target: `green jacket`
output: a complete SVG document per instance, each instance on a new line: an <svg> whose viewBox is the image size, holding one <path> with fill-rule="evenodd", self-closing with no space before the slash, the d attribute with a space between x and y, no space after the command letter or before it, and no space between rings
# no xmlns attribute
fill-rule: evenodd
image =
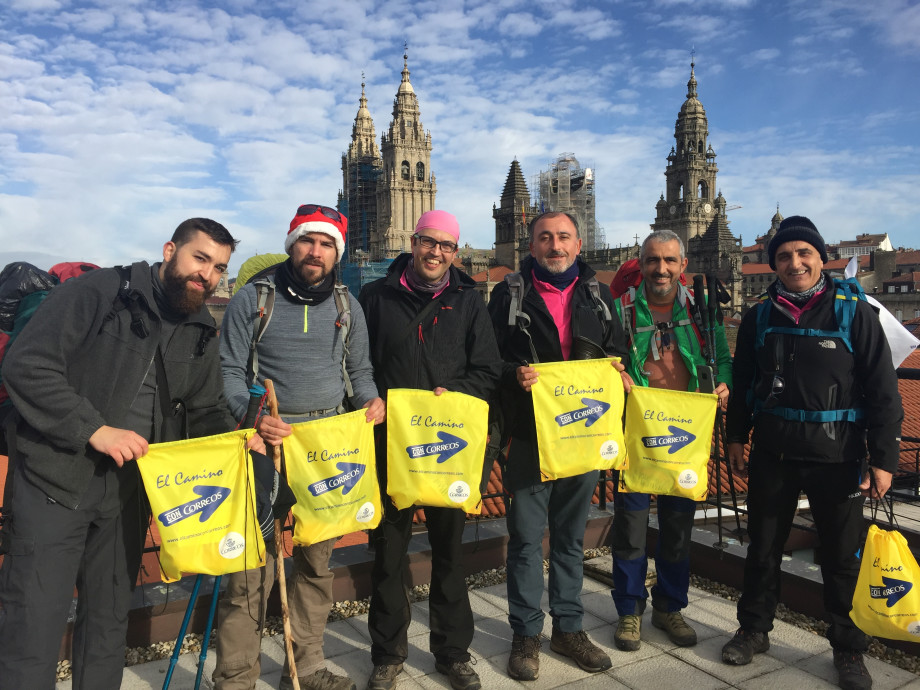
<svg viewBox="0 0 920 690"><path fill-rule="evenodd" d="M624 361L627 371L637 385L648 387L647 377L642 373L649 353L654 330L636 331L654 324L645 295L644 280L635 290L635 308L626 310L631 322L625 328L627 335L631 340L627 357ZM697 367L706 364L697 332L691 323L674 326L678 349L690 374L688 390L693 392L698 388ZM732 387L732 361L723 325L717 324L714 330L717 369L716 382ZM679 286L679 294L674 303L672 321L676 323L682 321L693 319L688 315L687 306L692 300L688 290L683 286ZM624 300L628 301L630 292L615 300L616 316L624 324ZM634 319L628 312L635 311Z"/></svg>

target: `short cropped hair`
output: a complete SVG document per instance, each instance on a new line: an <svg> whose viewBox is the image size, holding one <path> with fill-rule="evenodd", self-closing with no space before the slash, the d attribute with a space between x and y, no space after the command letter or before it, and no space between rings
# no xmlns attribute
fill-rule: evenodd
<svg viewBox="0 0 920 690"><path fill-rule="evenodd" d="M180 246L192 240L196 232L202 232L219 245L230 246L232 253L240 242L233 238L229 232L222 224L207 218L192 218L184 221L177 227L172 236L171 240L175 245Z"/></svg>
<svg viewBox="0 0 920 690"><path fill-rule="evenodd" d="M650 242L661 243L666 243L675 240L678 242L681 261L685 258L685 247L680 237L675 233L669 230L659 230L653 232L645 238L641 246L640 253L640 264L644 261L646 251L646 247Z"/></svg>
<svg viewBox="0 0 920 690"><path fill-rule="evenodd" d="M577 220L575 216L567 212L557 211L546 211L532 218L528 226L529 236L529 240L532 244L534 236L534 228L539 221L545 218L552 218L563 215L569 218L575 228L576 234L576 238L580 238L580 234Z"/></svg>

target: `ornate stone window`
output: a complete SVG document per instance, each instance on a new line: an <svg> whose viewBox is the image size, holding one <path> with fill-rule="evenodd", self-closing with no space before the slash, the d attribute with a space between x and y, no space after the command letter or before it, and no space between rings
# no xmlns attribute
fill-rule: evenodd
<svg viewBox="0 0 920 690"><path fill-rule="evenodd" d="M416 180L422 182L424 181L425 177L425 165L421 162L416 163Z"/></svg>
<svg viewBox="0 0 920 690"><path fill-rule="evenodd" d="M401 165L401 176L403 180L410 180L410 167L409 162L404 160Z"/></svg>

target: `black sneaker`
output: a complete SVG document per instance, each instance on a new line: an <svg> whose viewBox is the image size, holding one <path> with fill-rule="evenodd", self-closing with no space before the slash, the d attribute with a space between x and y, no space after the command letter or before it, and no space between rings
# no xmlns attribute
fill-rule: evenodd
<svg viewBox="0 0 920 690"><path fill-rule="evenodd" d="M834 665L838 672L838 686L846 690L869 690L872 686L872 679L864 663L863 654L856 651L850 651L834 650L833 655Z"/></svg>
<svg viewBox="0 0 920 690"><path fill-rule="evenodd" d="M481 690L482 686L478 675L473 669L469 662L461 661L453 661L448 663L436 662L436 670L448 676L451 688L454 690Z"/></svg>
<svg viewBox="0 0 920 690"><path fill-rule="evenodd" d="M739 628L732 639L722 647L722 661L727 664L738 665L746 665L752 661L754 654L766 652L770 646L768 634L764 632L753 632Z"/></svg>

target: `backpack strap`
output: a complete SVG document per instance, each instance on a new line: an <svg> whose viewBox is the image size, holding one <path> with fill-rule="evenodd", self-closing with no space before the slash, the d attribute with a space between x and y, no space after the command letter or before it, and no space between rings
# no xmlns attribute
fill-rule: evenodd
<svg viewBox="0 0 920 690"><path fill-rule="evenodd" d="M337 282L334 287L334 297L338 311L336 326L340 329L343 346L343 352L341 365L347 398L351 398L354 393L353 388L346 364L349 353L351 330L350 331L351 311L348 289L346 285Z"/></svg>
<svg viewBox="0 0 920 690"><path fill-rule="evenodd" d="M131 275L133 266L118 265L114 267L119 276L119 288L111 311L105 320L112 318L122 308L127 308L131 315L131 330L137 337L144 339L150 335L145 313L140 304L140 294L131 287Z"/></svg>
<svg viewBox="0 0 920 690"><path fill-rule="evenodd" d="M591 276L585 283L596 305L596 309L601 316L603 321L606 323L612 322L612 317L608 307L601 297L600 286L596 276Z"/></svg>
<svg viewBox="0 0 920 690"><path fill-rule="evenodd" d="M522 308L526 287L523 277L520 272L506 274L505 281L509 288L510 300L508 322L509 327L518 327L527 337L532 359L531 364L539 362L531 334L529 332L531 321L529 315L524 312Z"/></svg>

